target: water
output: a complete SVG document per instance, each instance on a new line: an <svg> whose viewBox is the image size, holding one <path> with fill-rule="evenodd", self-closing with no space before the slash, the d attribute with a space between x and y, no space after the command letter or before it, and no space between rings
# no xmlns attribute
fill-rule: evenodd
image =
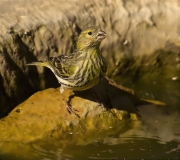
<svg viewBox="0 0 180 160"><path fill-rule="evenodd" d="M169 142L163 141L163 139L157 137L149 138L142 137L136 136L126 136L121 136L117 137L113 136L114 137L107 137L99 141L95 141L86 145L69 144L67 145L57 141L55 143L49 142L38 142L31 144L26 145L22 144L5 144L11 148L11 153L1 153L1 159L11 159L15 160L24 159L47 159L45 160L56 159L60 160L63 159L69 160L88 159L111 159L109 160L118 159L149 159L153 160L162 159L176 159L180 158L180 141L176 139L172 140ZM11 145L15 146L12 148L11 147Z"/></svg>
<svg viewBox="0 0 180 160"><path fill-rule="evenodd" d="M69 135L69 140L64 141L59 139L54 139L44 140L27 144L20 142L0 142L0 159L3 160L10 159L14 160L27 159L60 160L98 159L105 159L114 160L118 159L127 160L146 159L150 160L173 159L180 160L180 128L179 105L179 81L171 79L163 79L154 78L146 80L140 80L136 82L133 82L121 79L121 84L124 86L129 87L134 89L140 97L147 99L157 99L167 103L168 107L146 106L140 106L138 110L141 117L141 122L136 122L135 127L121 133L114 133L114 135L104 137L106 134L101 131L101 133L98 138L90 138L90 141L87 136L87 143L79 134L79 139L73 142L73 135ZM86 133L82 136L86 138Z"/></svg>

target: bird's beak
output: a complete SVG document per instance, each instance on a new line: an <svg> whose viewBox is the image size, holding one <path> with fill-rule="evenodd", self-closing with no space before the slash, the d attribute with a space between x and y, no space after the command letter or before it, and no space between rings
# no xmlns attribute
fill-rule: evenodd
<svg viewBox="0 0 180 160"><path fill-rule="evenodd" d="M100 30L97 35L97 39L100 40L102 40L106 38L107 36L105 32L101 30Z"/></svg>

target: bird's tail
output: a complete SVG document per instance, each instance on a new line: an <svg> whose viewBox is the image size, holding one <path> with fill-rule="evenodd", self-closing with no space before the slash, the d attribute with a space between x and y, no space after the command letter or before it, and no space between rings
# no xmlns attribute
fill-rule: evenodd
<svg viewBox="0 0 180 160"><path fill-rule="evenodd" d="M26 64L27 65L34 65L41 66L48 67L48 62L38 61L39 62L34 62Z"/></svg>

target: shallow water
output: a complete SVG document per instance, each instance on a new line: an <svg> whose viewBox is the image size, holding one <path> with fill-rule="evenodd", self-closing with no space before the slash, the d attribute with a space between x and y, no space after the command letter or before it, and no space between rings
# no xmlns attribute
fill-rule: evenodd
<svg viewBox="0 0 180 160"><path fill-rule="evenodd" d="M59 141L54 141L48 142L46 141L42 142L42 141L27 145L23 144L7 142L7 144L4 144L5 149L4 152L1 152L1 159L17 159L15 160L24 159L47 159L45 160L54 159L60 159L58 160L65 159L71 160L86 159L144 159L150 159L154 160L161 159L176 159L180 158L180 141L179 137L175 137L169 141L165 141L165 140L159 137L155 136L149 137L133 135L131 130L129 134L124 134L116 136L107 137L102 139L98 141L95 140L90 143L85 145L71 144L64 144ZM146 132L142 130L137 130L142 134Z"/></svg>
<svg viewBox="0 0 180 160"><path fill-rule="evenodd" d="M81 143L81 135L79 135L79 140L74 143L71 141L66 141L56 139L46 140L41 141L28 144L24 144L21 142L0 142L0 159L11 159L15 160L24 159L43 159L47 160L62 159L70 160L87 159L133 159L149 159L153 160L162 159L180 159L180 128L179 105L179 81L169 80L149 79L149 81L145 81L141 80L136 82L120 81L123 86L129 87L134 89L140 97L147 99L155 99L166 102L168 104L168 108L163 106L159 107L151 105L142 106L138 107L138 111L141 116L141 121L136 123L134 129L130 128L122 133L117 133L117 132L110 136L106 137L102 133L101 137L91 138L91 141L88 140L87 143ZM71 133L68 138L71 139Z"/></svg>

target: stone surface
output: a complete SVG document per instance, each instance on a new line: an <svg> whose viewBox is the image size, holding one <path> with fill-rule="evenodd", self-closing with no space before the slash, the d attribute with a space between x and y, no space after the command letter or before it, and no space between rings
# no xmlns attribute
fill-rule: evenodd
<svg viewBox="0 0 180 160"><path fill-rule="evenodd" d="M75 42L81 30L85 27L92 25L98 25L106 31L108 36L101 46L103 54L108 62L109 68L107 75L112 78L119 79L120 75L131 74L134 79L142 76L146 76L146 73L158 75L159 71L164 73L166 78L178 77L180 63L179 59L180 41L179 33L180 23L179 19L180 15L180 5L178 0L155 1L151 0L147 1L121 1L117 0L89 1L88 0L82 1L75 0L64 3L61 1L34 1L0 1L0 22L1 26L0 31L0 87L1 91L0 96L0 116L3 116L18 104L22 102L35 92L51 87L58 87L57 81L52 73L48 69L32 67L28 67L24 64L38 60L43 60L49 56L56 56L63 53L68 54L75 48Z"/></svg>
<svg viewBox="0 0 180 160"><path fill-rule="evenodd" d="M57 138L60 140L68 141L71 134L74 138L70 140L76 141L80 138L77 137L82 136L83 143L88 142L88 137L92 142L92 139L96 137L100 138L104 137L118 133L124 132L129 129L134 127L135 123L139 120L137 113L136 107L141 105L152 104L148 102L141 100L134 94L132 90L118 86L114 82L107 80L109 79L105 79L93 89L98 95L101 100L99 103L89 90L80 92L74 92L66 89L65 94L66 100L69 96L69 102L73 108L77 109L79 114L80 118L73 114L69 114L66 109L60 93L59 88L55 89L52 88L37 92L33 95L27 100L19 105L11 111L9 115L0 120L0 132L1 142L5 142L9 141L14 142L22 142L26 143L39 140L47 140L50 138ZM104 92L98 92L99 90Z"/></svg>

